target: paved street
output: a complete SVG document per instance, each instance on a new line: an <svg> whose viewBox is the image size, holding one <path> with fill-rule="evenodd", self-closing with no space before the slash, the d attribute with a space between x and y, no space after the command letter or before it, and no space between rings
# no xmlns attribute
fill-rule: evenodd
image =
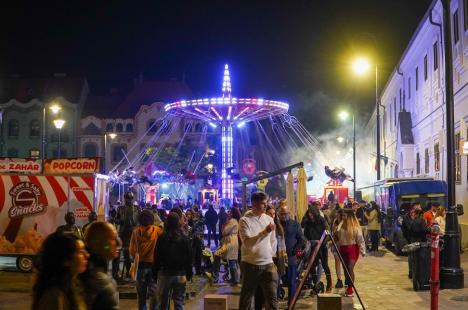
<svg viewBox="0 0 468 310"><path fill-rule="evenodd" d="M420 292L413 292L411 283L407 278L407 270L406 257L398 257L386 250L381 252L376 256L368 256L358 261L357 268L357 287L367 309L390 310L419 309L429 309L430 296L428 291ZM2 258L0 276L0 309L12 309L25 310L30 308L30 298L31 274L25 274L14 271L14 261ZM462 266L465 271L465 288L460 290L444 290L440 292L440 310L467 309L468 305L468 252L462 255ZM237 309L238 298L240 289L220 284L206 288L192 300L187 302L186 308L190 310L203 309L203 295L215 293L228 295L229 309ZM303 298L298 302L297 309L316 309L316 298ZM343 298L343 309L361 309L355 296L354 298ZM136 309L136 299L121 299L121 309Z"/></svg>

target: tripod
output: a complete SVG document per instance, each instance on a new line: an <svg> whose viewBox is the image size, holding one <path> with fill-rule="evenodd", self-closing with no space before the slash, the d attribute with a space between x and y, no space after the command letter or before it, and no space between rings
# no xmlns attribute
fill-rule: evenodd
<svg viewBox="0 0 468 310"><path fill-rule="evenodd" d="M331 241L343 267L344 271L349 279L363 310L366 309L355 286L354 282L351 278L349 271L347 267L344 263L343 259L340 253L337 245L333 237L328 230L325 230L322 235L319 241L315 246L312 255L310 255L307 262L307 266L305 270L305 274L300 281L293 298L289 306L288 305L288 310L293 310L301 292L304 286L306 279L308 278L312 268L313 264L317 257L319 251L325 240L328 235Z"/></svg>

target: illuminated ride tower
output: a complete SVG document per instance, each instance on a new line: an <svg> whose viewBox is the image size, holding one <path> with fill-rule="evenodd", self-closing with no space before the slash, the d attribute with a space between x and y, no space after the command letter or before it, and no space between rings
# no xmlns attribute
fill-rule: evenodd
<svg viewBox="0 0 468 310"><path fill-rule="evenodd" d="M188 119L192 119L201 120L208 123L213 127L220 126L221 130L222 154L222 163L221 188L222 198L232 200L234 199L233 182L231 175L227 173L228 169L233 167L233 126L242 127L246 123L252 121L260 120L271 116L280 115L288 112L289 104L282 102L262 99L250 98L240 98L232 97L231 92L231 83L229 69L227 63L224 68L224 73L222 87L222 97L209 98L189 100L183 100L164 105L165 112L173 115Z"/></svg>

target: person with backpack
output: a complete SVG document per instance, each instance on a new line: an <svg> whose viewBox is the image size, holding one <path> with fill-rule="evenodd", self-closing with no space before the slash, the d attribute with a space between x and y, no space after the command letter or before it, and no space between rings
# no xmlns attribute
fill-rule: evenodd
<svg viewBox="0 0 468 310"><path fill-rule="evenodd" d="M371 211L367 212L364 214L368 221L368 225L367 229L371 240L371 243L370 252L377 252L378 250L379 239L380 229L380 209L378 205L373 201L370 202L371 206Z"/></svg>

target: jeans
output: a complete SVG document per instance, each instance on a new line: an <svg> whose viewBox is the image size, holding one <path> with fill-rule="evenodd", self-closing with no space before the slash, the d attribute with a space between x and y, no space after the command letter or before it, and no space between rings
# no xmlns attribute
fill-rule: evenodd
<svg viewBox="0 0 468 310"><path fill-rule="evenodd" d="M230 275L231 283L235 284L239 283L239 270L238 261L236 260L228 260L229 271ZM216 280L219 278L219 273L221 262L221 257L215 255L213 263L212 270L213 275Z"/></svg>
<svg viewBox="0 0 468 310"><path fill-rule="evenodd" d="M296 279L297 277L297 264L291 265L288 264L287 270L287 274L288 284L289 285L288 290L288 306L292 299L296 291L297 283Z"/></svg>
<svg viewBox="0 0 468 310"><path fill-rule="evenodd" d="M184 302L186 285L186 276L165 276L161 271L158 275L158 284L156 290L156 310L169 310L170 302L169 298L172 290L172 298L174 302L174 310L183 310L184 306Z"/></svg>
<svg viewBox="0 0 468 310"><path fill-rule="evenodd" d="M211 239L212 237L214 241L216 246L218 246L218 241L216 235L216 225L214 226L207 226L207 236L208 246L212 245L211 244Z"/></svg>
<svg viewBox="0 0 468 310"><path fill-rule="evenodd" d="M242 280L242 285L239 302L239 310L252 310L252 299L256 291L257 287L261 288L264 297L265 305L267 310L278 310L277 289L277 283L278 275L276 267L273 263L265 265L253 265L245 262L241 262Z"/></svg>
<svg viewBox="0 0 468 310"><path fill-rule="evenodd" d="M151 263L147 267L145 263L140 263L138 270L136 282L136 287L138 299L138 310L144 310L148 309L146 301L147 301L148 292L151 288L153 274L152 272ZM149 307L152 308L154 307Z"/></svg>
<svg viewBox="0 0 468 310"><path fill-rule="evenodd" d="M194 263L196 274L199 275L201 274L201 265L202 257L203 241L197 236L195 236L193 240L192 244L194 259Z"/></svg>
<svg viewBox="0 0 468 310"><path fill-rule="evenodd" d="M378 251L379 235L379 230L370 230L368 231L370 236L371 242L371 246L370 251Z"/></svg>

